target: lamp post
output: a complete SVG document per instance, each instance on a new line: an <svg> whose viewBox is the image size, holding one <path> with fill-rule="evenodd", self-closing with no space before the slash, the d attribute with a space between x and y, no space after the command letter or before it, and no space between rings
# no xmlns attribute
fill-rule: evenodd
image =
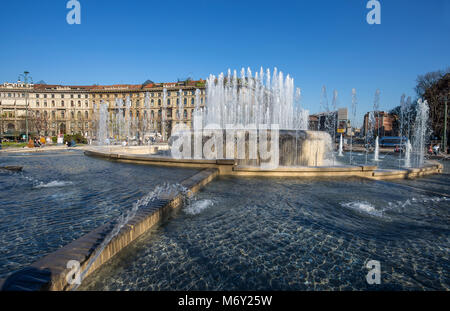
<svg viewBox="0 0 450 311"><path fill-rule="evenodd" d="M28 90L25 89L25 93L26 109L26 116L25 120L26 124L26 139L27 143L29 139L28 118ZM33 82L31 75L30 77L28 71L24 71L24 73L19 75L19 76L18 80L20 81L22 77L24 83L26 89L30 80L32 84Z"/></svg>

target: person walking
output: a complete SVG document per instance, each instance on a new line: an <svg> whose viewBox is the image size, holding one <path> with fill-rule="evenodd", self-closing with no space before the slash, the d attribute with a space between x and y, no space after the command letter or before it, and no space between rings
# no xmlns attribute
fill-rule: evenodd
<svg viewBox="0 0 450 311"><path fill-rule="evenodd" d="M433 146L433 149L434 155L438 155L439 151L439 145L437 144Z"/></svg>

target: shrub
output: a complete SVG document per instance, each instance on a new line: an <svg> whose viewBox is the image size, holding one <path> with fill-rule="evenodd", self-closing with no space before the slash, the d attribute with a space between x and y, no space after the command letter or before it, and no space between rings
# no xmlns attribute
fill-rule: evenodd
<svg viewBox="0 0 450 311"><path fill-rule="evenodd" d="M84 136L80 133L77 133L72 135L66 134L64 136L64 143L69 142L71 142L73 139L76 143L81 144L79 143L86 144L87 144L87 139L83 137Z"/></svg>

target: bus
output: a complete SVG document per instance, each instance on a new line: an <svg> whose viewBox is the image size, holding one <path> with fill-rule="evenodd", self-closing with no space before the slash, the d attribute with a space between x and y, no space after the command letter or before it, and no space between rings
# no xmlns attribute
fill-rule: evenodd
<svg viewBox="0 0 450 311"><path fill-rule="evenodd" d="M380 147L401 147L405 146L408 140L406 137L386 136L380 138L379 143Z"/></svg>

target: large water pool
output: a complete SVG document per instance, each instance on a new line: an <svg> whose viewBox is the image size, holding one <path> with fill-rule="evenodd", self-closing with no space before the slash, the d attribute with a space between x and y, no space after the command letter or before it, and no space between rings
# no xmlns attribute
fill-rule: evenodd
<svg viewBox="0 0 450 311"><path fill-rule="evenodd" d="M400 290L423 289L450 290L449 272L450 222L450 188L449 169L443 174L410 181L376 181L353 178L330 180L321 179L241 178L221 177L208 185L167 223L144 235L85 280L80 288L84 290L336 290ZM381 269L381 284L367 284L366 277L369 271L365 264L370 260L379 260Z"/></svg>
<svg viewBox="0 0 450 311"><path fill-rule="evenodd" d="M197 170L166 168L113 162L84 156L81 151L65 151L63 152L29 153L0 153L0 166L9 165L19 165L24 167L22 173L16 173L0 170L0 278L29 264L41 257L63 246L116 217L131 207L133 203L150 192L158 185L165 183L176 183L194 174Z"/></svg>

